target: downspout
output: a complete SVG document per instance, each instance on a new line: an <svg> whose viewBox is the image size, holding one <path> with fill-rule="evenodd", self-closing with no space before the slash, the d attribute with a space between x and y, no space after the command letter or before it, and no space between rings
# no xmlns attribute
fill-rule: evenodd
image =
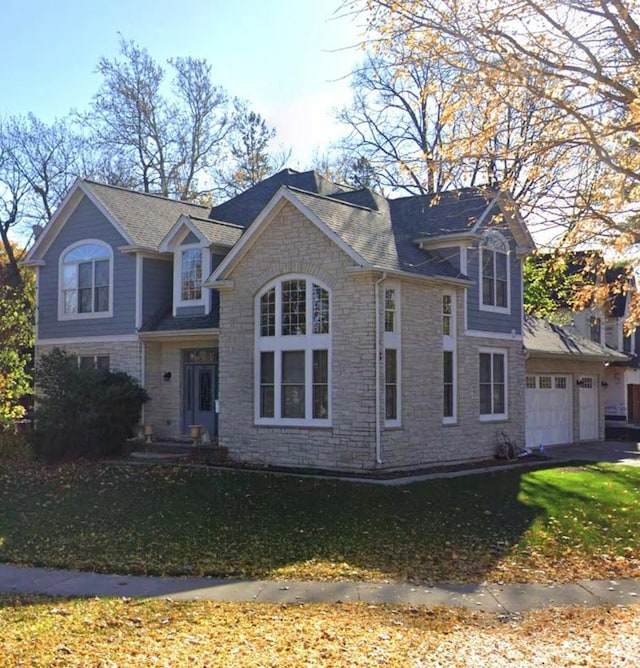
<svg viewBox="0 0 640 668"><path fill-rule="evenodd" d="M141 370L140 373L140 383L143 388L145 388L146 374L145 370L146 364L146 348L144 340L140 339ZM141 424L146 424L145 415L145 408L146 404L144 402L142 405L140 420Z"/></svg>
<svg viewBox="0 0 640 668"><path fill-rule="evenodd" d="M381 363L381 343L380 339L381 335L380 314L380 293L379 286L388 277L385 271L375 283L375 381L375 450L376 464L382 465L381 446L381 403L380 399L381 389L380 377Z"/></svg>

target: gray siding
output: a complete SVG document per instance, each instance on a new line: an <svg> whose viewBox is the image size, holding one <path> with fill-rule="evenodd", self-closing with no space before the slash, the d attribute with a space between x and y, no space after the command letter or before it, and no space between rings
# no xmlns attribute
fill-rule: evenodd
<svg viewBox="0 0 640 668"><path fill-rule="evenodd" d="M201 316L205 314L204 306L200 305L195 306L179 307L176 308L176 317L197 316Z"/></svg>
<svg viewBox="0 0 640 668"><path fill-rule="evenodd" d="M521 260L516 257L516 245L508 229L502 227L500 231L508 241L511 251L509 255L510 288L510 313L503 313L480 310L480 296L481 284L479 263L480 259L480 253L477 247L468 250L467 261L467 275L472 281L467 293L467 321L469 329L503 334L522 333L522 297Z"/></svg>
<svg viewBox="0 0 640 668"><path fill-rule="evenodd" d="M117 248L128 243L107 220L99 210L85 197L72 214L44 256L45 265L39 269L39 302L38 315L40 339L116 335L127 335L135 333L135 306L136 260L134 255L120 253ZM84 239L98 239L109 244L113 250L113 316L106 318L94 318L71 320L58 320L59 278L59 257L68 246Z"/></svg>
<svg viewBox="0 0 640 668"><path fill-rule="evenodd" d="M162 312L171 310L172 298L173 272L173 266L172 262L148 258L143 258L143 288L142 311L142 321L143 323Z"/></svg>
<svg viewBox="0 0 640 668"><path fill-rule="evenodd" d="M448 248L443 248L436 251L436 254L441 257L459 271L461 271L461 264L460 259L461 251L459 247L450 247Z"/></svg>
<svg viewBox="0 0 640 668"><path fill-rule="evenodd" d="M193 232L189 232L189 233L181 243L181 245L186 245L199 244L200 240Z"/></svg>

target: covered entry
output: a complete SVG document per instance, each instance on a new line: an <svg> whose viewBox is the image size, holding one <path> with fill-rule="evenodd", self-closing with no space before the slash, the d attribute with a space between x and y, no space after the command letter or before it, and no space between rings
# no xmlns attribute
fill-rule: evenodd
<svg viewBox="0 0 640 668"><path fill-rule="evenodd" d="M183 432L188 434L190 425L200 425L207 430L210 437L215 437L217 433L218 368L218 348L208 348L206 349L184 350L182 354L183 420Z"/></svg>
<svg viewBox="0 0 640 668"><path fill-rule="evenodd" d="M525 423L526 433L526 447L567 443L573 441L572 426L572 395L571 376L565 375L539 374L541 375L526 375L526 419Z"/></svg>

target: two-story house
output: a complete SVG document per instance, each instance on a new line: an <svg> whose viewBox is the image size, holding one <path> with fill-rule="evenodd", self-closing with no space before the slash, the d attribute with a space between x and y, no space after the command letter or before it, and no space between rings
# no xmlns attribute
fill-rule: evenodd
<svg viewBox="0 0 640 668"><path fill-rule="evenodd" d="M143 418L160 438L186 435L189 425L199 424L228 449L231 460L260 464L342 470L400 469L492 457L499 430L523 442L525 423L521 258L533 249L533 241L512 203L500 193L475 189L395 199L331 183L314 172L283 171L211 209L78 179L28 254L27 263L38 269L37 356L59 346L78 356L78 362L125 370L139 379L151 396Z"/></svg>

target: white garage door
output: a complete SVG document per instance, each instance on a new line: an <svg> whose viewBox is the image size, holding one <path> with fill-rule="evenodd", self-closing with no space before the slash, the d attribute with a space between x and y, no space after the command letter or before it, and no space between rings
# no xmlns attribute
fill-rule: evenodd
<svg viewBox="0 0 640 668"><path fill-rule="evenodd" d="M527 375L526 380L526 447L533 447L572 442L572 401L570 377L563 375Z"/></svg>
<svg viewBox="0 0 640 668"><path fill-rule="evenodd" d="M599 433L599 413L598 396L596 383L594 377L580 377L578 381L579 405L580 416L579 421L579 436L580 440L594 440L598 439Z"/></svg>

